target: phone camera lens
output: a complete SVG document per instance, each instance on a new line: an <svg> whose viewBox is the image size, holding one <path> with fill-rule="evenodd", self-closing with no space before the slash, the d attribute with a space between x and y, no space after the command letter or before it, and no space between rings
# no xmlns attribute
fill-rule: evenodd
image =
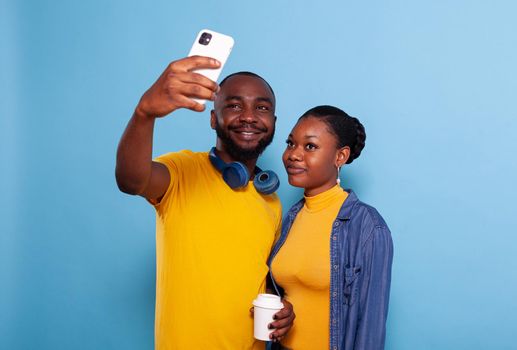
<svg viewBox="0 0 517 350"><path fill-rule="evenodd" d="M212 37L212 35L211 34L207 32L203 32L199 40L199 44L203 45L207 45L209 44Z"/></svg>

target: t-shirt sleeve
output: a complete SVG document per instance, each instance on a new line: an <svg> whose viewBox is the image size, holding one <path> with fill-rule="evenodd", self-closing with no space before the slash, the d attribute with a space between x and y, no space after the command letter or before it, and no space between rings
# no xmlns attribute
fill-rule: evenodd
<svg viewBox="0 0 517 350"><path fill-rule="evenodd" d="M153 160L166 166L169 172L170 178L170 183L163 197L158 201L148 201L159 211L169 205L167 204L177 196L180 189L180 183L184 182L184 178L186 177L185 173L189 171L189 166L192 162L191 161L193 154L191 151L185 151L167 153L156 158Z"/></svg>

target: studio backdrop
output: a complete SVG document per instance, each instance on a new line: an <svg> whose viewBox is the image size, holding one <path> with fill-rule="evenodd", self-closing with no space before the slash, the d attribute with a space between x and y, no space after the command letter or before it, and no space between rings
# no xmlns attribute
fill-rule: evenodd
<svg viewBox="0 0 517 350"><path fill-rule="evenodd" d="M235 46L222 75L248 69L268 79L278 97L276 137L259 162L260 167L275 170L281 178L280 195L285 212L303 193L289 186L281 161L285 140L298 117L309 108L323 104L336 105L362 121L368 134L363 155L341 171L342 184L381 211L392 232L395 250L386 350L457 350L514 349L517 320L517 231L514 220L517 216L517 106L516 102L517 80L517 3L509 0L477 1L258 1L2 1L0 15L0 166L0 349L21 350L153 349L155 266L155 210L142 199L119 193L114 178L115 155L118 141L141 95L172 61L186 56L199 29L207 28L234 36ZM156 123L154 155L185 148L205 152L215 143L215 133L209 128L209 104L206 112L179 111Z"/></svg>

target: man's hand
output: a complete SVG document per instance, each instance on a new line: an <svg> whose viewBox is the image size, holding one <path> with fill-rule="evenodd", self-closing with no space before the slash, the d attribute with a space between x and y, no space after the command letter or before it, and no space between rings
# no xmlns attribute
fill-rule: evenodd
<svg viewBox="0 0 517 350"><path fill-rule="evenodd" d="M282 302L285 307L278 312L272 317L276 320L274 322L270 323L269 328L272 329L276 329L270 334L270 338L273 341L281 341L288 332L292 326L295 318L296 317L291 303L284 299Z"/></svg>
<svg viewBox="0 0 517 350"><path fill-rule="evenodd" d="M191 56L172 62L161 75L155 83L145 92L135 110L135 114L141 117L156 118L165 116L177 109L181 108L185 108L200 112L204 110L205 106L191 99L196 98L210 100L214 100L218 85L213 81L198 73L192 72L194 70L204 68L214 69L219 67L220 63L216 60L211 58L199 56Z"/></svg>

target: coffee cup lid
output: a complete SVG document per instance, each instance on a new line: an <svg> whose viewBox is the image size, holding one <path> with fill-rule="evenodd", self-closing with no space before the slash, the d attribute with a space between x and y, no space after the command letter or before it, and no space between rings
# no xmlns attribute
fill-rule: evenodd
<svg viewBox="0 0 517 350"><path fill-rule="evenodd" d="M279 296L272 294L259 294L255 300L253 301L253 305L257 307L265 308L270 309L282 309L283 305Z"/></svg>

